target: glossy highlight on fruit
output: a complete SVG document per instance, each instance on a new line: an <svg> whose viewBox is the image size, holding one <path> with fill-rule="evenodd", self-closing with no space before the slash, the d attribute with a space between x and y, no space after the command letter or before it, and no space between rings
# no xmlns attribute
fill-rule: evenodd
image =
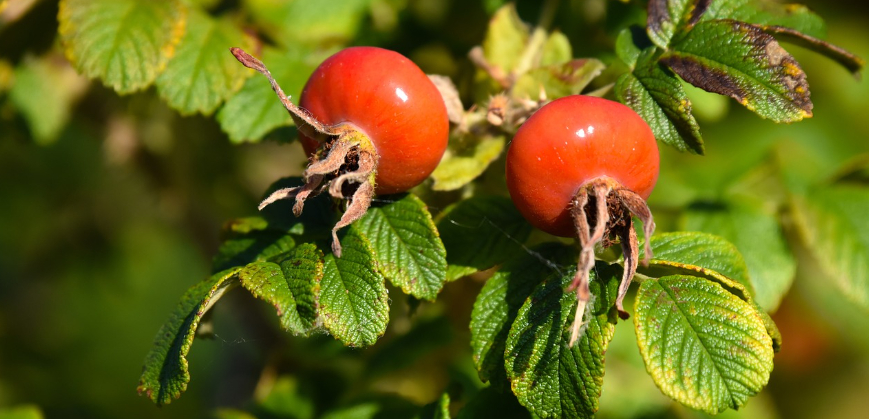
<svg viewBox="0 0 869 419"><path fill-rule="evenodd" d="M655 185L659 170L659 152L653 133L644 120L628 107L617 102L589 96L569 96L554 101L544 106L529 118L519 129L513 139L507 156L506 175L509 192L519 210L532 225L551 234L566 237L574 237L576 233L569 212L570 203L582 186L591 180L603 176L610 177L647 200Z"/></svg>
<svg viewBox="0 0 869 419"><path fill-rule="evenodd" d="M310 77L301 95L300 106L325 125L351 123L369 137L379 156L376 178L376 193L381 194L403 192L419 184L428 177L440 161L446 148L449 132L447 113L442 97L432 82L414 63L397 52L375 47L352 47L340 51L323 62ZM320 141L301 134L300 140L309 156L321 145Z"/></svg>

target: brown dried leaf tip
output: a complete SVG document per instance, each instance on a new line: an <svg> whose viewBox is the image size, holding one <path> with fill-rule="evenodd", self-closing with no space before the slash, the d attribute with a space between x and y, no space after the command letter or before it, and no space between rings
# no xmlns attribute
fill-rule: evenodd
<svg viewBox="0 0 869 419"><path fill-rule="evenodd" d="M265 65L259 60L239 48L230 48L231 52L241 64L266 76L278 98L294 119L300 131L311 138L324 137L323 144L315 154L303 175L305 182L302 186L277 190L260 203L259 210L278 200L287 199L294 199L293 213L297 216L301 215L306 199L317 195L327 189L332 197L349 201L346 209L340 220L332 229L332 252L337 257L341 257L342 249L336 233L339 229L349 225L360 218L367 212L374 194L374 185L378 156L370 139L352 124L346 123L331 126L321 123L308 112L292 103L290 99L282 90Z"/></svg>
<svg viewBox="0 0 869 419"><path fill-rule="evenodd" d="M595 246L600 243L605 248L613 244L614 239L618 239L622 247L624 258L624 273L619 286L616 304L620 317L626 319L630 316L623 308L623 300L637 269L639 249L638 240L632 217L636 217L642 221L645 239L643 264L647 265L652 255L649 240L655 228L652 214L643 198L611 178L603 176L592 181L582 187L572 202L570 210L579 241L580 249L577 265L577 271L571 284L566 291L576 291L578 303L572 328L569 344L572 347L583 333L587 323L583 320L592 309L592 296L589 289L589 275L595 264Z"/></svg>

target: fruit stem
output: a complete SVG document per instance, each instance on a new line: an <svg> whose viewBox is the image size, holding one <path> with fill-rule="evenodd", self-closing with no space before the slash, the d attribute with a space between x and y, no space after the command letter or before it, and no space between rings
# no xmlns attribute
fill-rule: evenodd
<svg viewBox="0 0 869 419"><path fill-rule="evenodd" d="M283 105L293 117L296 122L299 129L303 129L306 124L318 132L329 135L337 135L340 133L334 127L323 124L315 118L306 110L293 104L289 97L285 94L262 61L252 56L239 47L233 47L229 50L239 62L246 67L253 69L267 77L273 90L277 95ZM304 124L299 124L298 120L304 121ZM312 138L316 135L308 135ZM310 133L305 132L306 136Z"/></svg>
<svg viewBox="0 0 869 419"><path fill-rule="evenodd" d="M582 335L587 321L584 320L586 312L591 312L592 298L589 287L590 273L595 264L595 248L600 242L606 247L611 244L611 237L617 237L621 243L624 257L624 272L619 287L615 305L622 319L627 319L630 315L624 310L623 301L638 266L639 244L632 217L636 216L643 223L645 238L645 257L642 264L647 265L651 257L649 241L655 227L651 212L644 199L612 178L602 176L586 183L579 190L571 203L570 211L575 227L580 249L577 265L577 271L567 291L575 291L578 302L571 331L569 343L571 348Z"/></svg>

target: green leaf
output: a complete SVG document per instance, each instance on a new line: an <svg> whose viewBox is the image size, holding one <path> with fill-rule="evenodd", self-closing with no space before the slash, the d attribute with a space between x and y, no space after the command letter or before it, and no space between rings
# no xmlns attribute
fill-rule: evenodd
<svg viewBox="0 0 869 419"><path fill-rule="evenodd" d="M541 418L591 418L597 410L604 373L604 356L607 346L613 335L616 318L613 308L615 302L620 274L619 270L604 264L598 264L592 272L591 290L595 297L588 325L579 341L571 348L568 343L576 305L576 294L563 291L572 281L575 269L549 275L543 283L538 285L519 310L507 337L505 357L505 365L513 390L522 405Z"/></svg>
<svg viewBox="0 0 869 419"><path fill-rule="evenodd" d="M14 71L14 82L9 92L11 102L24 118L35 141L43 145L54 142L68 121L72 105L84 91L88 83L80 76L63 59L59 60L52 54L39 59L28 57Z"/></svg>
<svg viewBox="0 0 869 419"><path fill-rule="evenodd" d="M176 399L185 391L190 378L186 356L192 344L197 327L204 314L218 301L227 290L237 285L237 268L213 274L210 278L195 285L186 292L168 320L157 333L153 346L147 356L137 390L139 394L144 394L157 405L167 404Z"/></svg>
<svg viewBox="0 0 869 419"><path fill-rule="evenodd" d="M658 61L659 54L655 48L648 48L638 55L634 72L622 75L616 82L615 93L618 100L630 107L648 123L657 139L681 151L689 151L701 155L705 153L699 126L692 113L692 105L686 94L680 81L670 72L661 67Z"/></svg>
<svg viewBox="0 0 869 419"><path fill-rule="evenodd" d="M19 405L14 407L0 408L0 419L42 419L44 416L40 408L34 405Z"/></svg>
<svg viewBox="0 0 869 419"><path fill-rule="evenodd" d="M565 63L573 59L571 44L569 40L562 32L555 30L547 38L542 51L539 65L544 66Z"/></svg>
<svg viewBox="0 0 869 419"><path fill-rule="evenodd" d="M750 304L736 297L716 283L701 278L689 276L670 276L643 282L637 295L634 320L639 345L647 370L663 393L686 406L715 414L729 408L736 409L744 405L749 397L758 393L767 384L773 365L772 341L767 332L759 312Z"/></svg>
<svg viewBox="0 0 869 419"><path fill-rule="evenodd" d="M806 75L792 56L780 46L776 40L758 27L732 20L716 20L698 23L687 35L672 41L671 50L664 54L661 60L683 79L695 86L711 92L729 96L759 115L777 122L793 122L812 116L812 105Z"/></svg>
<svg viewBox="0 0 869 419"><path fill-rule="evenodd" d="M774 311L792 284L796 271L796 263L786 244L777 216L774 212L764 209L762 205L743 200L731 200L725 205L692 205L685 214L684 225L686 230L695 230L719 235L734 244L744 258L753 290L753 296L760 306L769 311Z"/></svg>
<svg viewBox="0 0 869 419"><path fill-rule="evenodd" d="M446 252L425 203L411 193L403 196L396 196L388 202L375 204L370 207L365 216L355 223L359 232L371 243L374 253L374 263L378 271L404 292L420 299L434 301L445 281L447 265Z"/></svg>
<svg viewBox="0 0 869 419"><path fill-rule="evenodd" d="M482 381L488 381L504 375L504 353L507 336L520 308L536 287L545 278L564 269L560 264L567 266L575 262L576 250L560 243L546 243L532 249L532 253L521 254L509 259L486 283L478 295L472 311L470 325L473 360Z"/></svg>
<svg viewBox="0 0 869 419"><path fill-rule="evenodd" d="M324 273L320 285L319 307L324 326L333 336L347 346L362 347L374 344L385 331L389 317L388 296L383 277L374 264L374 253L371 244L355 226L351 226L340 240L344 250L340 259L331 254L326 256L324 262Z"/></svg>
<svg viewBox="0 0 869 419"><path fill-rule="evenodd" d="M244 4L254 21L266 32L281 45L289 47L302 44L311 46L338 45L348 42L356 35L366 15L372 0L334 0L327 2L297 0L291 1L257 0L246 0Z"/></svg>
<svg viewBox="0 0 869 419"><path fill-rule="evenodd" d="M667 48L674 35L681 31L687 32L697 23L712 1L708 0L650 0L648 4L647 33L653 43L663 49Z"/></svg>
<svg viewBox="0 0 869 419"><path fill-rule="evenodd" d="M532 228L513 205L509 198L497 196L486 196L478 195L449 206L438 216L437 227L447 252L448 271L446 280L450 281L475 272L487 269L525 252L522 245L530 234Z"/></svg>
<svg viewBox="0 0 869 419"><path fill-rule="evenodd" d="M807 246L823 270L846 297L865 308L869 308L869 221L869 188L852 185L837 185L818 188L809 192L804 196L794 196L793 211L796 224Z"/></svg>
<svg viewBox="0 0 869 419"><path fill-rule="evenodd" d="M245 234L234 235L223 242L213 260L211 269L216 272L234 267L247 265L252 262L265 260L270 257L290 251L295 245L295 240L284 232L276 231L261 231L255 230Z"/></svg>
<svg viewBox="0 0 869 419"><path fill-rule="evenodd" d="M431 176L434 182L431 188L438 191L449 191L458 189L470 183L484 172L501 154L505 145L505 136L490 136L479 138L467 136L455 139L451 142L441 161Z"/></svg>
<svg viewBox="0 0 869 419"><path fill-rule="evenodd" d="M209 115L225 100L242 86L246 78L254 72L239 64L229 51L230 47L252 48L253 44L250 38L230 21L225 19L215 19L201 12L193 11L189 15L186 33L179 45L177 52L167 65L165 70L156 80L157 88L160 95L171 107L177 110L183 115L198 113Z"/></svg>
<svg viewBox="0 0 869 419"><path fill-rule="evenodd" d="M107 86L121 94L125 94L144 89L154 82L174 52L175 46L185 32L186 9L181 2L174 0L162 1L140 0L61 0L59 7L59 30L67 58L82 73L89 78L99 78Z"/></svg>
<svg viewBox="0 0 869 419"><path fill-rule="evenodd" d="M575 59L567 62L534 68L519 77L514 86L511 95L515 97L526 97L535 99L539 97L541 87L545 90L547 97L551 99L578 94L596 77L602 72L605 66L602 62L596 59Z"/></svg>
<svg viewBox="0 0 869 419"><path fill-rule="evenodd" d="M380 405L374 402L367 403L364 403L336 410L330 411L323 415L321 419L373 419L381 409Z"/></svg>
<svg viewBox="0 0 869 419"><path fill-rule="evenodd" d="M268 261L251 263L240 270L238 276L242 286L250 291L252 295L273 305L277 310L282 328L296 335L308 336L315 325L317 318L317 307L316 296L319 292L320 282L323 276L323 254L314 244L304 243L285 253L273 257Z"/></svg>
<svg viewBox="0 0 869 419"><path fill-rule="evenodd" d="M235 143L259 141L265 135L276 128L293 124L292 118L272 90L266 77L256 76L247 79L241 89L227 101L225 105L219 110L216 117L223 131L227 133L231 141ZM298 98L309 76L324 57L302 48L295 47L284 50L269 48L264 49L262 60L285 92L292 98Z"/></svg>
<svg viewBox="0 0 869 419"><path fill-rule="evenodd" d="M783 4L776 1L766 0L730 0L726 1L712 1L702 18L703 20L730 19L762 26L780 26L790 28L812 37L819 38L826 38L826 26L822 18L805 6L797 4Z"/></svg>
<svg viewBox="0 0 869 419"><path fill-rule="evenodd" d="M450 406L450 398L448 393L443 393L440 398L429 404L424 406L418 417L420 419L450 419L449 404Z"/></svg>
<svg viewBox="0 0 869 419"><path fill-rule="evenodd" d="M821 54L837 62L850 71L855 76L859 77L859 74L865 64L864 60L852 53L840 47L810 36L806 35L795 30L781 26L761 26L765 32L785 41L808 49Z"/></svg>
<svg viewBox="0 0 869 419"><path fill-rule="evenodd" d="M628 67L633 68L636 64L636 62L640 55L641 50L634 40L634 28L630 27L622 30L617 37L615 47L615 51L620 60L625 63Z"/></svg>
<svg viewBox="0 0 869 419"><path fill-rule="evenodd" d="M529 28L519 17L514 4L509 3L498 10L491 19L482 45L484 56L489 64L501 69L506 74L513 70L517 65L529 40Z"/></svg>
<svg viewBox="0 0 869 419"><path fill-rule="evenodd" d="M745 301L751 301L752 286L749 278L748 269L742 256L734 245L721 237L706 233L696 232L673 232L653 236L651 243L653 255L648 267L638 267L638 271L653 277L662 277L677 273L696 276L702 276L717 282L726 289ZM641 250L640 261L644 257Z"/></svg>

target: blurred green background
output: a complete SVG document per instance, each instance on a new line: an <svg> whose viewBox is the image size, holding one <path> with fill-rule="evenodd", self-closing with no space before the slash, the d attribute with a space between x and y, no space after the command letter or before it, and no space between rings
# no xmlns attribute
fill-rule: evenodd
<svg viewBox="0 0 869 419"><path fill-rule="evenodd" d="M75 74L58 50L56 1L1 1L0 22L0 408L34 404L48 417L127 418L213 416L218 408L254 408L260 417L308 418L352 401L373 397L400 396L394 403L427 404L448 388L452 394L472 394L482 387L471 364L467 330L470 308L482 283L471 278L448 284L436 304L423 303L412 317L403 294L392 292L392 320L385 338L369 350L349 350L325 336L304 340L281 334L270 308L240 293L231 295L214 310L214 340L197 340L189 355L192 379L188 391L174 403L159 409L134 392L142 364L156 332L186 288L207 276L224 220L254 214L259 196L276 178L300 173L303 159L291 128L277 129L259 144L232 145L212 116L180 116L159 99L153 89L124 96ZM701 92L692 92L708 151L704 158L662 147L661 177L651 201L662 230L679 228L679 213L691 202L717 199L732 183L776 156L788 181L798 185L829 177L848 161L869 152L869 87L829 60L797 47L787 46L809 76L815 117L792 125L778 125L763 120L730 101ZM724 413L724 417L776 418L863 417L869 410L869 313L842 299L803 248L793 239L797 279L774 317L785 337L769 386L742 411ZM465 94L474 74L465 53L481 41L490 15L503 1L360 0L338 35L319 46L326 51L345 44L380 45L410 56L427 72L450 75ZM609 351L601 418L666 417L690 418L703 416L668 401L645 373L629 323L621 323ZM612 62L614 35L629 22L642 18L633 7L605 0L562 1L554 26L570 37L576 57L595 56ZM863 1L804 1L828 21L828 40L869 58L869 14ZM251 1L202 1L211 13L246 21ZM516 5L523 20L536 21L539 3L522 0Z"/></svg>

